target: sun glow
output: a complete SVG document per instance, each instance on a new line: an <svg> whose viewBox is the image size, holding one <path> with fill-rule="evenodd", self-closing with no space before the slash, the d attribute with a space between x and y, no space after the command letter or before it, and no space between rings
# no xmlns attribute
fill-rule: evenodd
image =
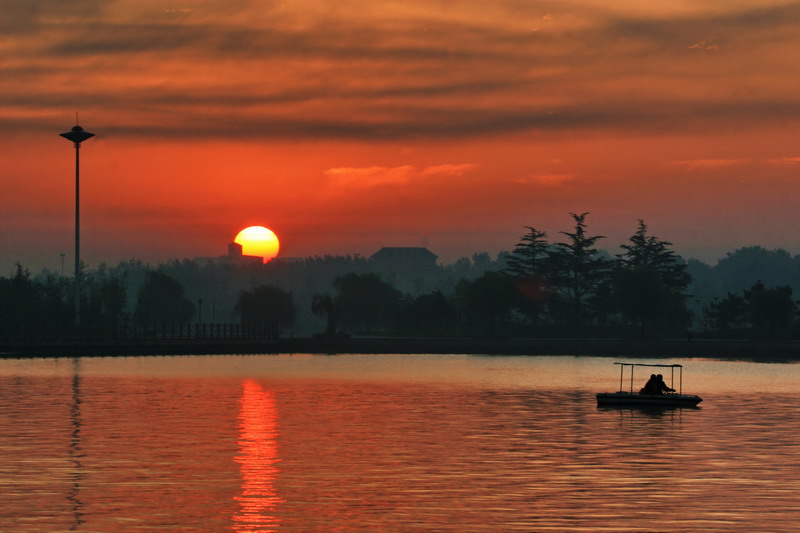
<svg viewBox="0 0 800 533"><path fill-rule="evenodd" d="M261 256L263 260L268 261L276 257L279 251L279 242L278 238L274 232L267 228L262 226L251 226L240 231L233 241L243 246L242 254L250 256Z"/></svg>

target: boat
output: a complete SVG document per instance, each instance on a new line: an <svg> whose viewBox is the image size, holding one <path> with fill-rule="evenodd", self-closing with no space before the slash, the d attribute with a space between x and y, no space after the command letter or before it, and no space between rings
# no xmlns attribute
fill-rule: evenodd
<svg viewBox="0 0 800 533"><path fill-rule="evenodd" d="M620 386L617 392L596 393L597 406L626 406L679 407L695 407L703 400L699 396L682 394L682 374L683 366L679 364L652 364L615 362L614 365L620 365ZM634 391L634 373L635 367L648 367L669 368L671 376L670 388L676 391L659 394L645 394ZM630 367L630 387L628 391L623 390L623 380L626 367ZM676 390L674 386L676 368L679 370L679 384Z"/></svg>

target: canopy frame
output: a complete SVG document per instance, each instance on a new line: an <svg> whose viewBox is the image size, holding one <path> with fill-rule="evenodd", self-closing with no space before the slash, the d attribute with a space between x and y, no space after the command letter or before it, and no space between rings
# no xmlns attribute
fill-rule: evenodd
<svg viewBox="0 0 800 533"><path fill-rule="evenodd" d="M648 367L671 368L671 377L670 388L674 388L674 377L675 369L679 368L679 383L678 394L682 394L682 370L683 366L679 364L656 364L634 363L615 362L614 365L620 365L620 383L619 392L623 392L623 379L625 367L630 367L630 393L633 394L634 388L634 367Z"/></svg>

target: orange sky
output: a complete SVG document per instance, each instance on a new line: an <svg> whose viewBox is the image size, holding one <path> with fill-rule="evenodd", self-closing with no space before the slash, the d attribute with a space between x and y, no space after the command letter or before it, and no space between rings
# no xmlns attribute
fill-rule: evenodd
<svg viewBox="0 0 800 533"><path fill-rule="evenodd" d="M590 211L590 232L609 236L602 245L612 250L636 230L637 219L644 218L655 235L673 241L681 254L711 260L740 246L759 244L800 253L796 216L800 195L800 80L795 65L800 49L800 3L759 0L719 2L667 0L652 8L637 2L508 0L499 2L408 0L345 1L181 0L29 0L2 3L0 122L4 139L0 157L0 273L7 274L17 259L33 269L59 267L61 251L70 265L73 243L73 148L57 134L71 128L77 110L83 127L98 134L82 148L82 256L91 266L135 257L151 261L222 254L237 232L248 225L266 225L281 237L281 256L358 253L369 256L382 246L427 246L445 262L480 251L496 252L512 248L528 224L547 231L553 240L570 227L569 211Z"/></svg>

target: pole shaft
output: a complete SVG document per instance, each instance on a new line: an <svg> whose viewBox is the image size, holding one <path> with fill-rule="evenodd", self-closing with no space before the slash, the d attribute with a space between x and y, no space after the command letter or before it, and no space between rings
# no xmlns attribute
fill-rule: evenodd
<svg viewBox="0 0 800 533"><path fill-rule="evenodd" d="M80 215L79 211L80 205L80 184L79 163L80 143L74 143L75 147L75 250L74 259L75 263L74 270L75 279L74 298L75 326L80 326L80 307L81 287L80 254Z"/></svg>
<svg viewBox="0 0 800 533"><path fill-rule="evenodd" d="M630 390L632 394L633 391L633 380L634 366L631 366L631 386Z"/></svg>

